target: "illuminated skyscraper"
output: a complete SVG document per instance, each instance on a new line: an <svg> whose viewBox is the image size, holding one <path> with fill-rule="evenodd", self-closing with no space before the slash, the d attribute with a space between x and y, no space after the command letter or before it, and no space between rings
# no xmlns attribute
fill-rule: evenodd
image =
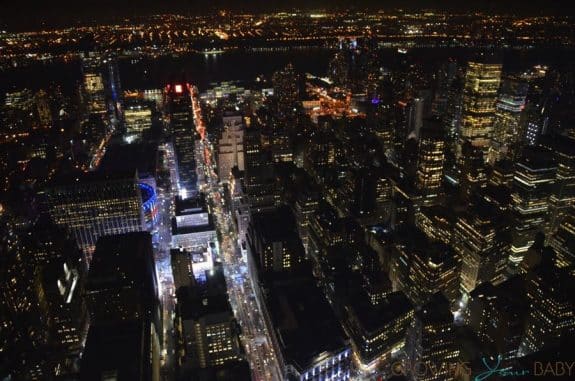
<svg viewBox="0 0 575 381"><path fill-rule="evenodd" d="M492 162L505 158L512 158L518 154L517 149L522 142L522 137L524 133L521 128L521 121L522 111L524 110L528 85L524 82L520 82L515 80L506 80L503 83L501 92L497 100L494 120L493 137L491 142L488 160Z"/></svg>
<svg viewBox="0 0 575 381"><path fill-rule="evenodd" d="M39 90L34 96L37 120L38 123L41 128L50 128L52 124L52 110L51 112L48 96L44 90Z"/></svg>
<svg viewBox="0 0 575 381"><path fill-rule="evenodd" d="M340 51L335 54L329 64L329 77L336 86L345 87L347 86L349 79L349 67L345 53L346 52Z"/></svg>
<svg viewBox="0 0 575 381"><path fill-rule="evenodd" d="M442 292L451 304L456 300L458 293L458 282L459 266L457 255L451 247L442 243L430 241L420 230L410 228L406 230L400 230L398 235L406 238L397 241L393 249L389 276L395 289L402 290L415 306L421 306L427 303L432 295L437 292Z"/></svg>
<svg viewBox="0 0 575 381"><path fill-rule="evenodd" d="M56 179L44 192L45 199L48 212L56 224L67 229L72 233L81 249L89 259L94 250L97 239L102 236L141 231L145 230L141 193L136 173L129 173L113 175L92 172L87 174L71 175Z"/></svg>
<svg viewBox="0 0 575 381"><path fill-rule="evenodd" d="M433 203L441 193L442 189L444 168L445 146L444 132L441 127L438 121L426 120L424 126L420 131L417 166L416 181L416 186L424 198L423 203L428 204Z"/></svg>
<svg viewBox="0 0 575 381"><path fill-rule="evenodd" d="M541 145L553 152L557 166L557 174L556 181L553 187L549 201L549 223L546 230L546 235L548 236L554 233L568 213L568 211L575 202L575 139L560 135L553 136L543 136L540 140Z"/></svg>
<svg viewBox="0 0 575 381"><path fill-rule="evenodd" d="M277 103L277 109L278 113L276 117L281 120L285 120L285 118L292 118L295 114L297 108L300 95L299 82L298 74L296 72L292 64L290 63L282 70L275 72L272 77L274 93Z"/></svg>
<svg viewBox="0 0 575 381"><path fill-rule="evenodd" d="M408 294L415 305L419 306L424 304L430 300L430 296L436 292L440 292L448 299L450 303L454 303L459 293L458 290L459 267L457 261L456 254L449 246L439 243L429 243L428 249L420 248L421 252L416 252L410 259L412 262L409 277L411 284L404 292Z"/></svg>
<svg viewBox="0 0 575 381"><path fill-rule="evenodd" d="M181 84L176 84L167 86L167 108L169 115L170 128L172 132L178 170L180 193L182 195L190 195L196 188L196 183L197 179L195 165L195 144L194 142L196 134L192 117L191 90L189 85Z"/></svg>
<svg viewBox="0 0 575 381"><path fill-rule="evenodd" d="M119 72L116 59L112 58L107 58L93 53L82 58L82 71L83 81L82 86L84 99L88 114L96 114L101 116L105 123L110 129L114 130L121 124L122 118L122 93L120 83Z"/></svg>
<svg viewBox="0 0 575 381"><path fill-rule="evenodd" d="M152 125L152 110L150 105L145 102L132 102L126 105L124 112L124 121L126 133L126 140L131 141L134 139L140 139L145 131L148 131Z"/></svg>
<svg viewBox="0 0 575 381"><path fill-rule="evenodd" d="M471 208L460 216L455 225L453 241L453 246L461 263L461 291L466 294L470 293L476 286L483 282L501 283L504 279L505 271L509 249L510 239L505 221L498 213L496 209L486 204L482 203Z"/></svg>
<svg viewBox="0 0 575 381"><path fill-rule="evenodd" d="M41 217L36 224L18 237L12 229L9 216L0 212L0 217L3 227L0 231L0 264L2 268L0 275L0 318L2 322L0 332L0 349L3 359L3 364L8 364L14 378L34 380L52 379L56 376L67 377L77 371L77 361L82 349L88 326L87 313L83 296L83 282L85 275L85 263L75 241L65 230L58 228L47 219Z"/></svg>
<svg viewBox="0 0 575 381"><path fill-rule="evenodd" d="M549 244L554 250L556 254L556 263L557 267L568 267L575 264L575 207L572 206L569 210L565 212L562 220L557 229L549 239Z"/></svg>
<svg viewBox="0 0 575 381"><path fill-rule="evenodd" d="M417 375L417 380L428 381L451 381L455 380L455 369L446 365L456 363L459 355L459 350L457 349L455 328L453 321L453 315L450 310L450 303L442 294L436 293L431 297L430 301L415 313L415 320L410 332L410 339L406 348L411 364L425 364L430 367L434 366L436 371L423 373Z"/></svg>
<svg viewBox="0 0 575 381"><path fill-rule="evenodd" d="M486 164L484 158L484 153L482 149L474 146L468 140L463 144L461 152L462 154L459 160L461 173L460 174L460 186L462 194L466 199L470 199L473 193L486 186L487 182Z"/></svg>
<svg viewBox="0 0 575 381"><path fill-rule="evenodd" d="M557 342L562 335L567 335L575 333L575 309L573 296L575 281L572 270L565 268L560 269L554 266L552 258L547 259L535 270L527 274L527 296L531 307L527 319L525 336L520 348L520 355L532 353L541 349L546 345L551 345Z"/></svg>
<svg viewBox="0 0 575 381"><path fill-rule="evenodd" d="M481 56L477 59L473 60L468 63L464 86L461 131L459 138L459 153L461 153L461 147L465 141L470 141L472 145L480 148L486 153L489 147L493 132L493 126L498 89L499 89L502 65L493 58L495 57Z"/></svg>
<svg viewBox="0 0 575 381"><path fill-rule="evenodd" d="M496 286L488 282L481 283L470 293L468 302L463 317L467 326L474 330L478 338L484 343L494 344L494 348L504 359L516 357L522 339L525 331L525 323L529 308L525 287L525 280L520 276L515 276Z"/></svg>
<svg viewBox="0 0 575 381"><path fill-rule="evenodd" d="M544 232L548 221L549 197L556 180L557 165L550 151L541 147L529 147L524 150L521 159L516 163L512 189L512 209L514 221L513 232L513 237L509 259L509 272L514 273L521 262L525 253L535 241L535 234L539 231Z"/></svg>
<svg viewBox="0 0 575 381"><path fill-rule="evenodd" d="M455 215L446 207L439 205L433 205L435 206L421 207L415 215L415 224L431 241L438 241L450 246L452 240Z"/></svg>

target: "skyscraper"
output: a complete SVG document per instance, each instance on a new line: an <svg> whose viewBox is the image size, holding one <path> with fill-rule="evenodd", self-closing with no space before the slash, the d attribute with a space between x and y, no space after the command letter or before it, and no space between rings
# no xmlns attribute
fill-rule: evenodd
<svg viewBox="0 0 575 381"><path fill-rule="evenodd" d="M550 151L541 147L527 147L523 152L521 157L516 164L512 188L512 209L514 221L513 232L513 237L509 259L509 271L514 273L521 262L525 253L535 240L535 234L539 231L544 232L548 221L549 197L556 180L557 165Z"/></svg>
<svg viewBox="0 0 575 381"><path fill-rule="evenodd" d="M218 143L218 173L220 181L224 182L228 182L231 176L232 167L237 167L241 171L245 170L244 159L243 137L244 135L243 126L240 120L239 124L236 122L228 125L224 125L224 129Z"/></svg>
<svg viewBox="0 0 575 381"><path fill-rule="evenodd" d="M541 349L546 345L550 345L557 341L562 335L572 334L575 330L575 307L573 301L574 286L575 284L572 273L568 268L559 269L553 263L552 258L546 258L540 266L527 275L527 297L531 307L527 319L525 336L520 348L520 355L529 354Z"/></svg>
<svg viewBox="0 0 575 381"><path fill-rule="evenodd" d="M426 120L423 127L420 132L418 154L416 180L416 186L424 198L422 203L427 204L433 203L441 193L443 181L445 150L445 145L444 132L437 120Z"/></svg>
<svg viewBox="0 0 575 381"><path fill-rule="evenodd" d="M490 282L483 283L470 293L468 303L464 312L464 320L467 325L474 330L480 340L484 343L493 345L495 351L505 359L516 357L522 339L525 331L525 324L529 309L525 288L525 280L520 276L515 276L494 287Z"/></svg>
<svg viewBox="0 0 575 381"><path fill-rule="evenodd" d="M194 141L196 134L192 117L191 90L189 85L185 84L170 85L166 88L167 96L167 107L170 127L173 137L179 180L179 190L181 195L190 195L196 188L195 147Z"/></svg>
<svg viewBox="0 0 575 381"><path fill-rule="evenodd" d="M153 256L151 235L146 232L135 232L101 237L98 241L90 268L86 285L86 297L91 318L91 325L103 325L121 321L142 319L147 316L155 321L159 329L158 318L158 288L156 270Z"/></svg>
<svg viewBox="0 0 575 381"><path fill-rule="evenodd" d="M251 251L251 255L262 272L274 272L291 271L300 267L305 257L305 253L303 245L299 237L295 220L291 211L286 206L274 211L264 212L253 214L248 231L248 243Z"/></svg>
<svg viewBox="0 0 575 381"><path fill-rule="evenodd" d="M292 64L290 63L282 70L278 71L273 74L272 79L274 90L274 96L276 97L278 109L278 113L277 117L281 119L293 116L294 114L294 108L297 107L297 103L299 100L299 81L298 76Z"/></svg>
<svg viewBox="0 0 575 381"><path fill-rule="evenodd" d="M456 363L459 355L459 351L457 346L455 329L453 321L453 315L450 310L450 303L442 294L436 293L431 297L430 301L415 313L415 321L410 331L411 336L406 349L408 353L411 364L425 364L430 367L435 367L435 371L426 372L423 374L418 374L416 379L424 381L455 381L456 371L451 364Z"/></svg>
<svg viewBox="0 0 575 381"><path fill-rule="evenodd" d="M524 133L521 128L522 124L520 119L525 106L527 91L528 87L527 83L511 79L503 81L501 92L497 100L494 119L493 136L490 146L488 159L491 163L504 158L512 158L520 153L518 149L522 143L522 137Z"/></svg>
<svg viewBox="0 0 575 381"><path fill-rule="evenodd" d="M86 298L90 315L90 328L81 362L80 381L93 381L112 378L140 381L160 381L160 356L162 332L162 319L158 293L158 280L154 260L151 235L145 231L101 237L98 241L86 283Z"/></svg>
<svg viewBox="0 0 575 381"><path fill-rule="evenodd" d="M575 203L575 139L560 135L555 136L545 136L540 139L540 144L553 152L557 166L557 173L556 180L550 195L549 204L549 221L546 231L547 237L556 231L563 220L569 213L569 209Z"/></svg>
<svg viewBox="0 0 575 381"><path fill-rule="evenodd" d="M461 262L461 291L468 294L481 282L487 281L497 284L504 280L504 275L509 250L510 240L507 230L505 221L496 209L485 203L481 203L471 208L460 216L455 225L453 241L454 248L458 255Z"/></svg>
<svg viewBox="0 0 575 381"><path fill-rule="evenodd" d="M459 152L461 155L461 147L465 141L470 141L472 145L481 148L486 154L493 134L493 126L498 89L499 89L502 65L492 56L482 55L473 60L468 63L464 86L461 131L459 138Z"/></svg>
<svg viewBox="0 0 575 381"><path fill-rule="evenodd" d="M450 303L454 303L458 295L459 262L455 251L449 246L439 242L430 241L422 232L414 228L409 228L398 232L405 239L399 239L392 252L391 270L389 275L395 289L400 289L408 296L414 306L421 306L428 302L432 295L437 292L443 293Z"/></svg>
<svg viewBox="0 0 575 381"><path fill-rule="evenodd" d="M90 172L92 173L64 176L56 179L44 190L44 196L48 212L56 224L67 229L71 232L89 260L94 250L98 238L107 235L141 231L145 230L141 193L138 184L137 173L105 174L104 173Z"/></svg>
<svg viewBox="0 0 575 381"><path fill-rule="evenodd" d="M557 229L549 239L549 244L554 250L556 254L556 265L560 268L571 266L575 264L575 207L571 206L565 213Z"/></svg>
<svg viewBox="0 0 575 381"><path fill-rule="evenodd" d="M124 112L124 121L126 134L126 138L130 141L134 139L140 139L143 133L152 127L152 109L149 102L133 101L126 105Z"/></svg>

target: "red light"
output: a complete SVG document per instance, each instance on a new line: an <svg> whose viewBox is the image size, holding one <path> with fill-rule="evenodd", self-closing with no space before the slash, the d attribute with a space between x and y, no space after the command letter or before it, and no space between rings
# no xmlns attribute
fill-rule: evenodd
<svg viewBox="0 0 575 381"><path fill-rule="evenodd" d="M178 93L182 93L183 90L182 85L181 85L177 84L179 85L175 85L175 92Z"/></svg>

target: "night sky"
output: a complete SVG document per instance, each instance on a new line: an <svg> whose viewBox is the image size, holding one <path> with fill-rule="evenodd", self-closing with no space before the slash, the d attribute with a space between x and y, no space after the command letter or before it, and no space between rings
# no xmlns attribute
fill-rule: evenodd
<svg viewBox="0 0 575 381"><path fill-rule="evenodd" d="M325 8L364 8L369 7L382 9L391 8L415 9L432 8L444 10L469 11L481 10L487 12L525 14L575 14L575 1L567 0L536 1L532 0L445 0L441 1L423 0L268 0L50 0L0 0L0 23L11 30L20 30L38 27L42 25L66 25L74 21L95 20L102 21L116 17L125 17L143 15L154 13L179 13L186 14L209 13L219 9L228 9L251 12L294 9L294 7L312 9Z"/></svg>

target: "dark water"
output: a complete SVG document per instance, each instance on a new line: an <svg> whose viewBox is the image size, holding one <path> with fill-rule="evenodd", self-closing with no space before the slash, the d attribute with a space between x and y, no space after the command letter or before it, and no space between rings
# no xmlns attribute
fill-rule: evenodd
<svg viewBox="0 0 575 381"><path fill-rule="evenodd" d="M267 76L291 63L293 64L297 71L324 75L327 71L327 67L332 53L327 50L316 49L312 50L284 52L259 52L251 53L235 51L217 55L206 56L197 54L179 58L165 57L152 61L146 60L134 65L127 61L121 63L120 68L123 88L142 87L157 88L174 81L185 81L197 85L200 89L204 89L212 82L231 80L251 80L262 74Z"/></svg>
<svg viewBox="0 0 575 381"><path fill-rule="evenodd" d="M208 57L201 54L194 54L182 57L164 57L153 60L141 60L134 64L128 59L121 60L119 66L122 85L123 89L150 88L160 88L172 81L186 81L197 85L202 91L212 82L231 80L251 80L261 74L268 75L290 63L300 72L308 72L318 75L325 75L333 51L325 49L308 49L276 52L256 52L236 51ZM25 88L36 89L57 85L65 92L70 93L74 92L80 80L80 67L78 62L63 64L35 64L28 67L11 69L0 73L0 90L2 94L8 90ZM394 68L406 61L433 64L451 58L465 61L471 52L467 49L428 49L412 49L407 55L398 55L395 49L384 49L380 55L382 66ZM558 49L538 49L528 51L510 50L503 53L504 69L512 71L522 69L539 63L552 65L556 64L563 65L570 60L565 57L574 57L574 50Z"/></svg>

